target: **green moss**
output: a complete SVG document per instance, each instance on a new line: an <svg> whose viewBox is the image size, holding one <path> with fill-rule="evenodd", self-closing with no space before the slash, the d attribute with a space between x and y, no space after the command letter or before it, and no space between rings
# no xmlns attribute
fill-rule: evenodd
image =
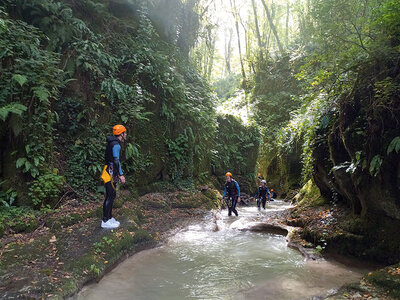
<svg viewBox="0 0 400 300"><path fill-rule="evenodd" d="M153 239L150 234L146 231L142 229L139 229L135 234L132 241L136 244L142 243L150 241L154 240Z"/></svg>
<svg viewBox="0 0 400 300"><path fill-rule="evenodd" d="M197 194L179 194L177 198L171 200L170 205L174 208L196 208L200 207L202 203L201 202L200 196Z"/></svg>
<svg viewBox="0 0 400 300"><path fill-rule="evenodd" d="M54 229L59 229L62 227L68 227L78 223L82 221L92 214L90 212L82 215L75 213L73 213L69 215L63 216L57 216L51 217L46 221L46 225L51 228Z"/></svg>
<svg viewBox="0 0 400 300"><path fill-rule="evenodd" d="M35 219L30 219L32 220L23 221L15 223L11 228L13 231L17 233L22 232L31 232L38 228L39 224L37 220Z"/></svg>
<svg viewBox="0 0 400 300"><path fill-rule="evenodd" d="M326 199L321 195L320 191L313 181L309 180L302 188L300 191L299 196L299 205L302 206L307 206L316 207L321 206L327 203Z"/></svg>
<svg viewBox="0 0 400 300"><path fill-rule="evenodd" d="M86 254L74 260L69 262L66 266L66 270L71 271L72 271L77 275L82 276L84 271L93 270L93 269L92 265L96 266L100 269L102 268L103 262L100 262L100 261L97 256L92 253L86 253ZM100 274L94 274L97 272L93 272L93 277L95 278Z"/></svg>
<svg viewBox="0 0 400 300"><path fill-rule="evenodd" d="M53 270L49 268L47 269L41 269L39 272L46 275L47 276L51 276L53 272Z"/></svg>
<svg viewBox="0 0 400 300"><path fill-rule="evenodd" d="M159 181L151 184L148 184L142 187L140 187L138 191L140 195L142 195L150 193L160 193L171 192L175 191L175 189L174 185L169 182L165 181Z"/></svg>
<svg viewBox="0 0 400 300"><path fill-rule="evenodd" d="M122 197L117 197L114 202L113 207L114 208L122 208L124 203L125 203L125 199Z"/></svg>
<svg viewBox="0 0 400 300"><path fill-rule="evenodd" d="M29 208L23 207L12 207L6 208L2 207L4 208L0 208L0 236L4 235L5 231L9 228L15 233L26 232L31 232L38 228L39 224L37 217L38 213Z"/></svg>
<svg viewBox="0 0 400 300"><path fill-rule="evenodd" d="M103 216L103 207L101 206L99 206L95 211L94 213L95 217L100 218L104 217Z"/></svg>
<svg viewBox="0 0 400 300"><path fill-rule="evenodd" d="M73 295L78 289L78 285L76 280L71 278L70 279L66 279L63 283L60 288L60 296L64 298L65 297L71 295Z"/></svg>
<svg viewBox="0 0 400 300"><path fill-rule="evenodd" d="M400 299L400 263L392 266L384 268L374 272L369 273L364 279L378 287L382 288L390 293L388 294L396 299Z"/></svg>
<svg viewBox="0 0 400 300"><path fill-rule="evenodd" d="M155 200L148 200L143 203L146 208L160 209L161 210L165 212L169 212L171 209L171 208L168 203L165 200L159 199Z"/></svg>

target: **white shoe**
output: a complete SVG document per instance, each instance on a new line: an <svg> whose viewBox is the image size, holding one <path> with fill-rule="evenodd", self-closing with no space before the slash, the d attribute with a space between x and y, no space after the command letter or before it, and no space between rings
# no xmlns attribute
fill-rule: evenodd
<svg viewBox="0 0 400 300"><path fill-rule="evenodd" d="M112 218L108 221L110 221L115 224L119 226L120 226L120 222L115 219L116 218Z"/></svg>
<svg viewBox="0 0 400 300"><path fill-rule="evenodd" d="M101 226L102 228L109 229L113 229L118 227L120 226L114 223L110 220L109 220L106 222L102 221Z"/></svg>

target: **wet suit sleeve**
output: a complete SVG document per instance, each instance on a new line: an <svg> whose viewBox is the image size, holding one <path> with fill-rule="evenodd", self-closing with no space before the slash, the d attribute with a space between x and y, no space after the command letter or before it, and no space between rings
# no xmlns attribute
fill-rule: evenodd
<svg viewBox="0 0 400 300"><path fill-rule="evenodd" d="M268 199L271 200L271 194L269 189L267 186L267 191Z"/></svg>
<svg viewBox="0 0 400 300"><path fill-rule="evenodd" d="M240 190L239 185L235 180L235 185L237 189L238 193L238 197L240 197Z"/></svg>
<svg viewBox="0 0 400 300"><path fill-rule="evenodd" d="M113 149L112 149L114 161L114 164L115 168L119 170L119 175L122 176L123 174L121 167L120 160L119 161L121 147L118 143L117 145L114 145Z"/></svg>
<svg viewBox="0 0 400 300"><path fill-rule="evenodd" d="M226 196L227 190L225 185L224 191L222 197L223 198Z"/></svg>

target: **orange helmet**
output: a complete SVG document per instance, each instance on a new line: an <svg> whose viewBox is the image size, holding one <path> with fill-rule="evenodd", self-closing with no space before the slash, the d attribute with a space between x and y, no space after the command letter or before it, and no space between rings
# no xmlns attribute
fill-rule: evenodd
<svg viewBox="0 0 400 300"><path fill-rule="evenodd" d="M261 175L261 173L258 173L258 177L262 176Z"/></svg>
<svg viewBox="0 0 400 300"><path fill-rule="evenodd" d="M124 132L126 132L126 128L122 125L115 125L113 128L113 133L116 137L117 136L123 133Z"/></svg>
<svg viewBox="0 0 400 300"><path fill-rule="evenodd" d="M232 173L228 172L224 175L227 176L228 176L232 177Z"/></svg>
<svg viewBox="0 0 400 300"><path fill-rule="evenodd" d="M275 191L273 190L275 189L271 189L271 192Z"/></svg>

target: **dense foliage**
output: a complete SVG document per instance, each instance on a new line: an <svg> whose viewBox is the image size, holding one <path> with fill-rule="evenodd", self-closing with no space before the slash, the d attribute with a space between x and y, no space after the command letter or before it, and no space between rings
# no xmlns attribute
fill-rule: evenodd
<svg viewBox="0 0 400 300"><path fill-rule="evenodd" d="M70 1L42 0L7 1L0 6L0 117L1 158L2 202L8 205L15 203L41 207L55 204L64 191L90 200L101 185L99 177L102 168L106 134L110 135L113 124L122 123L128 128L129 137L123 151L124 169L130 178L132 186L140 187L156 180L170 180L177 184L184 180L190 186L198 175L211 173L211 145L215 130L215 117L212 98L206 82L188 62L187 54L196 37L196 1L153 1L148 5L147 1L117 2L96 0ZM181 10L180 16L175 18L155 18L161 6L171 15ZM22 181L29 184L15 184Z"/></svg>

